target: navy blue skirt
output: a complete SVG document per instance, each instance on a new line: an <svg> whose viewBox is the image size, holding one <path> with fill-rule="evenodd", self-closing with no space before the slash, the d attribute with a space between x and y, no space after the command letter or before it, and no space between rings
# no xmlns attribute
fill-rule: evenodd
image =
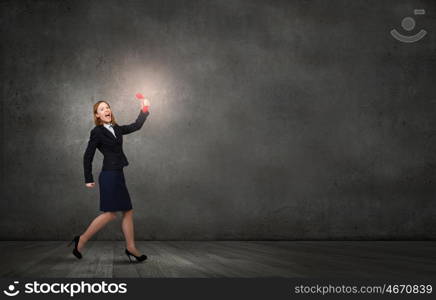
<svg viewBox="0 0 436 300"><path fill-rule="evenodd" d="M100 211L126 211L132 209L131 200L126 185L123 169L118 170L101 170L99 177L100 199Z"/></svg>

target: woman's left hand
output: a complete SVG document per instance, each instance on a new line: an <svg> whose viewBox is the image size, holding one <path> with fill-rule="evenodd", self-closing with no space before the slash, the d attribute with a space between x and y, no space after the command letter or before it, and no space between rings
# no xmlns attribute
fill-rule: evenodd
<svg viewBox="0 0 436 300"><path fill-rule="evenodd" d="M141 101L141 108L143 112L149 111L148 110L150 106L150 102L149 99L145 98Z"/></svg>

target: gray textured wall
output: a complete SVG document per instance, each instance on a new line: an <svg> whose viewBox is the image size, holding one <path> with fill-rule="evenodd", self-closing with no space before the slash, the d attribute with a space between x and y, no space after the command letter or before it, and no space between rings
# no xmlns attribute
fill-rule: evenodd
<svg viewBox="0 0 436 300"><path fill-rule="evenodd" d="M436 64L436 3L432 1L326 1L122 1L1 1L1 154L1 195L0 239L67 239L83 230L98 213L99 191L84 186L82 158L92 127L92 104L101 99L109 101L120 124L133 122L140 107L133 95L142 90L152 99L151 113L142 130L125 137L124 150L130 162L125 173L135 212L136 239L434 239L436 235L435 181L436 165L436 109L435 86ZM418 43L404 44L392 38L388 32L394 27L401 31L401 20L407 16L415 17L417 29L425 28L429 34ZM95 239L123 239L119 218L98 234ZM102 156L98 151L92 168L95 179L101 168ZM426 8L426 16L413 16L413 8Z"/></svg>

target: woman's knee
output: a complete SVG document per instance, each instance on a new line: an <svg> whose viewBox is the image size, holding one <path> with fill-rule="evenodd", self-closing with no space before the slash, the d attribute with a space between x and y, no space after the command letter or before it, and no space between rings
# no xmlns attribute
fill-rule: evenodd
<svg viewBox="0 0 436 300"><path fill-rule="evenodd" d="M117 219L116 218L117 216L115 212L106 212L106 213L111 220Z"/></svg>
<svg viewBox="0 0 436 300"><path fill-rule="evenodd" d="M130 215L134 214L133 213L133 209L131 209L127 211L123 211L123 216Z"/></svg>

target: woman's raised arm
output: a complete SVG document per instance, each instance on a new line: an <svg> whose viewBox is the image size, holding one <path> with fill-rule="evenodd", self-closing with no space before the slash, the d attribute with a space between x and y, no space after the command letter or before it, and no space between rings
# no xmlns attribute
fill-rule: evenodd
<svg viewBox="0 0 436 300"><path fill-rule="evenodd" d="M143 125L145 121L150 113L148 110L149 106L149 100L145 99L141 102L141 109L139 114L137 118L133 123L126 125L119 126L120 130L123 135L131 133L140 129Z"/></svg>

